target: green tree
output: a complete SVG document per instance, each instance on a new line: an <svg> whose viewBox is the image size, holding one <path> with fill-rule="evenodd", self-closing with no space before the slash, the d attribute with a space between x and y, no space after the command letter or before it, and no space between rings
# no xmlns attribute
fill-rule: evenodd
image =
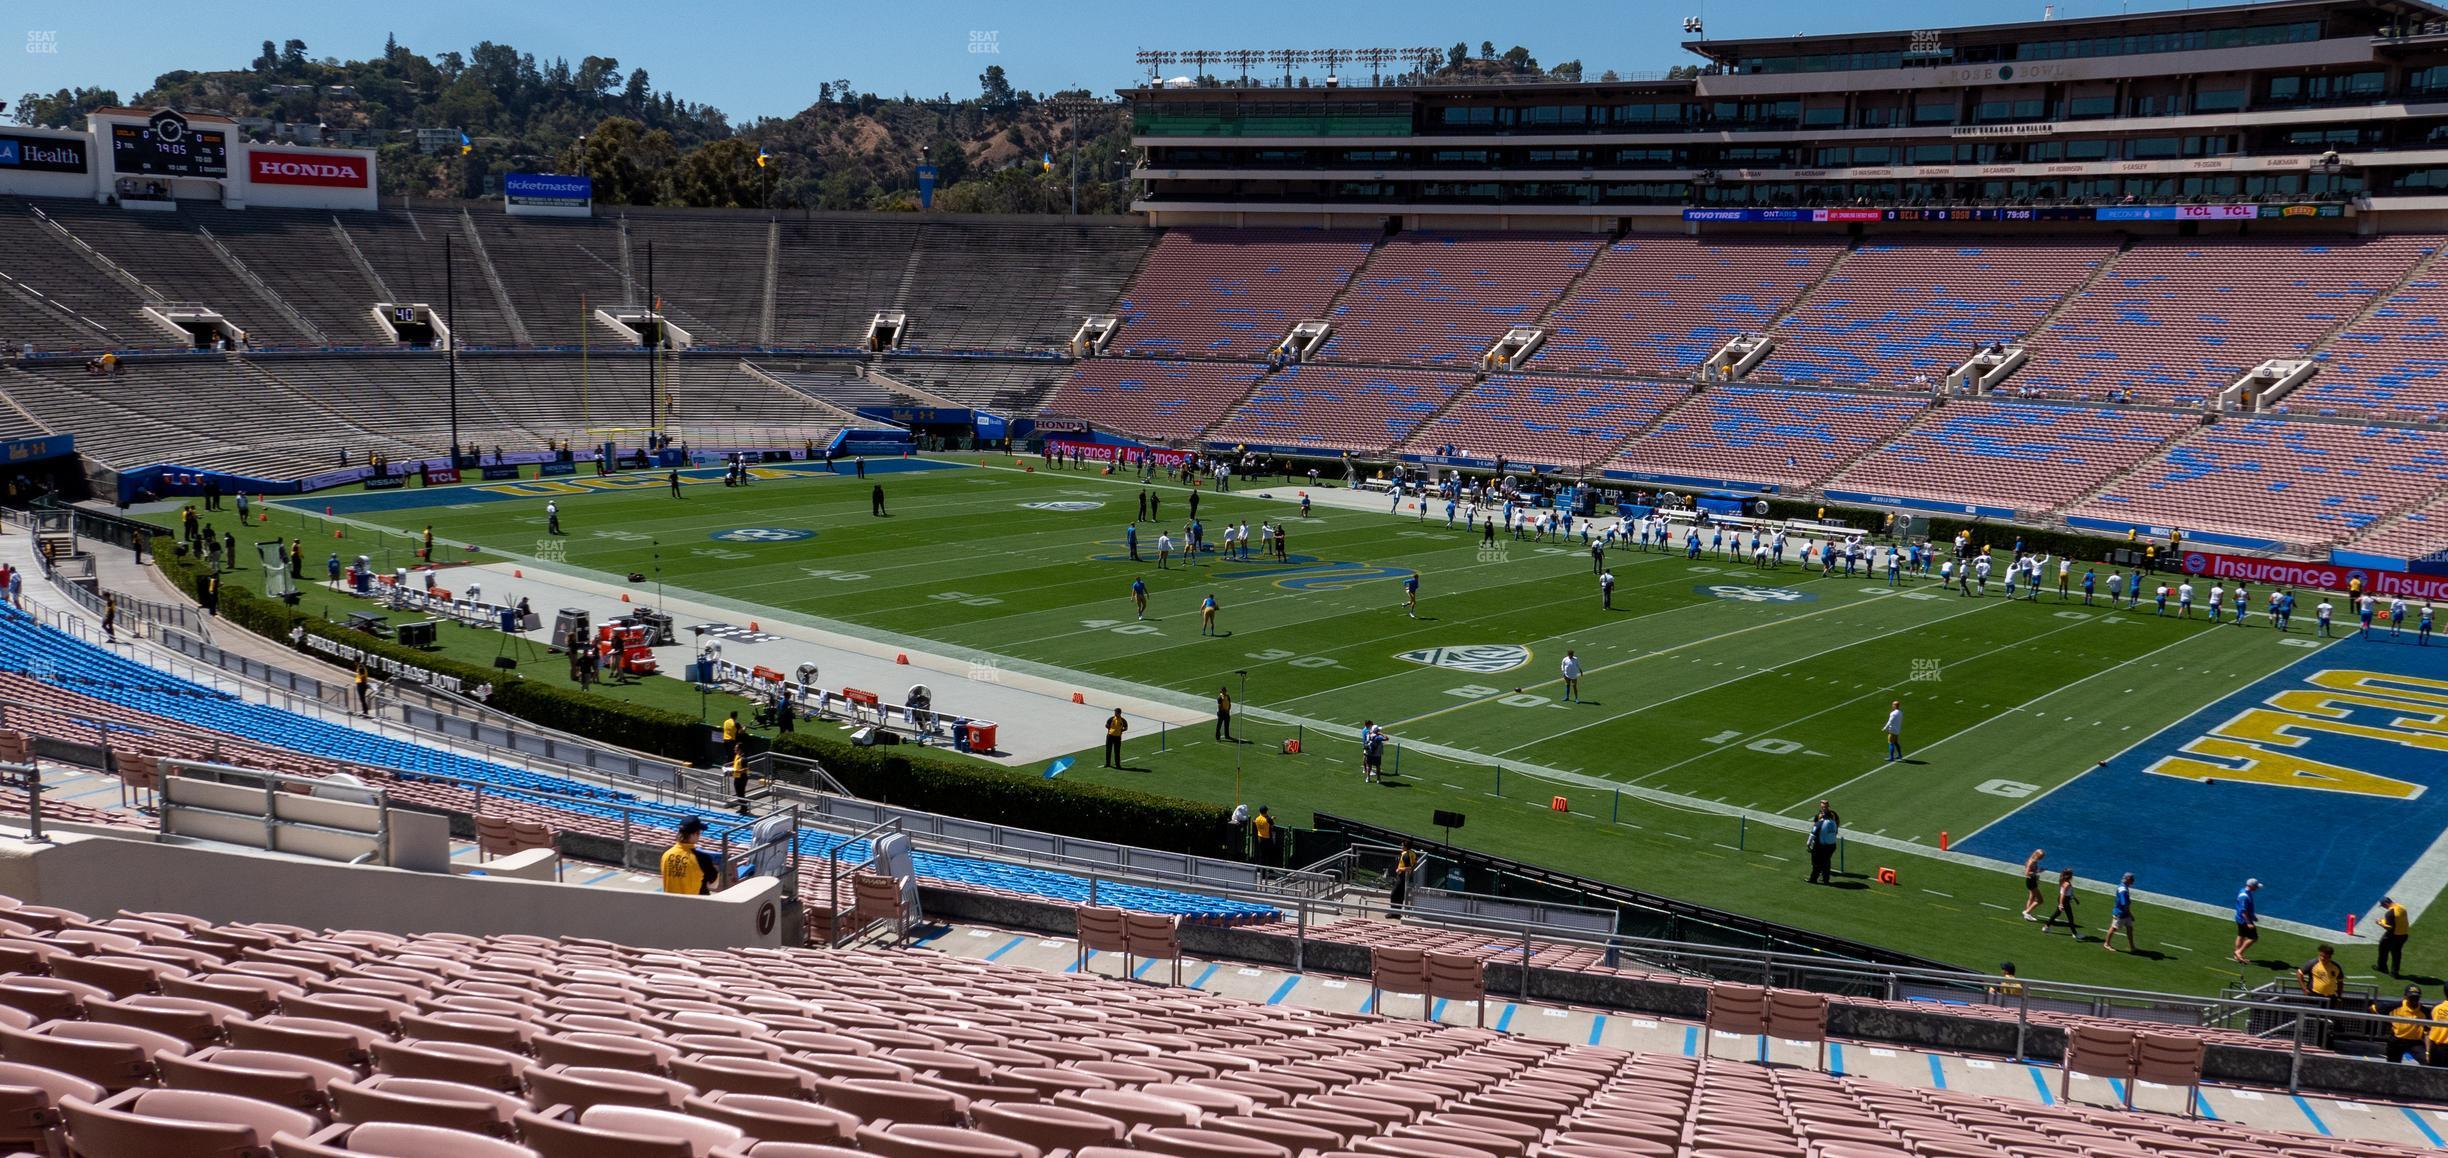
<svg viewBox="0 0 2448 1158"><path fill-rule="evenodd" d="M1583 65L1578 59L1558 63L1546 70L1550 79L1561 81L1576 82L1583 80Z"/></svg>
<svg viewBox="0 0 2448 1158"><path fill-rule="evenodd" d="M1492 60L1496 58L1497 54L1492 40L1483 40L1479 52L1479 58L1485 60Z"/></svg>
<svg viewBox="0 0 2448 1158"><path fill-rule="evenodd" d="M1448 51L1447 60L1447 68L1452 69L1458 69L1468 60L1468 48L1466 42L1458 42Z"/></svg>
<svg viewBox="0 0 2448 1158"><path fill-rule="evenodd" d="M262 42L260 55L250 65L255 72L268 74L276 71L280 63L278 53L274 41L266 39Z"/></svg>
<svg viewBox="0 0 2448 1158"><path fill-rule="evenodd" d="M1001 64L990 64L980 76L981 92L981 103L986 107L992 109L1008 107L1014 102L1016 96Z"/></svg>
<svg viewBox="0 0 2448 1158"><path fill-rule="evenodd" d="M615 58L589 55L582 59L574 78L578 91L585 96L599 98L606 96L619 81L619 61Z"/></svg>
<svg viewBox="0 0 2448 1158"><path fill-rule="evenodd" d="M1539 71L1536 60L1524 46L1516 45L1508 49L1500 58L1511 73L1518 75L1533 75Z"/></svg>
<svg viewBox="0 0 2448 1158"><path fill-rule="evenodd" d="M766 171L756 165L757 145L736 137L710 143L683 154L671 180L671 195L678 203L694 207L753 208L761 206Z"/></svg>
<svg viewBox="0 0 2448 1158"><path fill-rule="evenodd" d="M302 72L307 61L307 45L300 39L291 38L284 42L281 55L281 67L284 72L292 75Z"/></svg>
<svg viewBox="0 0 2448 1158"><path fill-rule="evenodd" d="M623 95L624 102L630 109L643 111L647 108L651 99L650 78L646 69L642 67L630 71Z"/></svg>
<svg viewBox="0 0 2448 1158"><path fill-rule="evenodd" d="M76 128L81 126L87 113L96 108L120 105L121 101L116 91L91 86L72 89L64 88L50 94L30 92L22 95L15 104L14 119L20 125L56 128Z"/></svg>

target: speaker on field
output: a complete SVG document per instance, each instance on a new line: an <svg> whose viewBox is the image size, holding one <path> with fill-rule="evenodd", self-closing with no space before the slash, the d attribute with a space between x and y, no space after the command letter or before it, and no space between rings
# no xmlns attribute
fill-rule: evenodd
<svg viewBox="0 0 2448 1158"><path fill-rule="evenodd" d="M1450 830L1465 827L1465 815L1458 812L1443 810L1435 810L1432 821L1434 826Z"/></svg>

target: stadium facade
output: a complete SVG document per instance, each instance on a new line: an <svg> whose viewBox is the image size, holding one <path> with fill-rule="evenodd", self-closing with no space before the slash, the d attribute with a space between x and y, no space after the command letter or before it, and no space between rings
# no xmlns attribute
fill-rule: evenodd
<svg viewBox="0 0 2448 1158"><path fill-rule="evenodd" d="M1397 218L1408 228L1661 229L1687 221L1897 223L2151 223L2416 228L2448 221L2448 9L2397 0L2283 0L2203 9L1891 32L1690 41L1698 76L1620 82L1357 85L1253 88L1172 80L1129 89L1146 193L1134 205L1160 224L1366 225Z"/></svg>

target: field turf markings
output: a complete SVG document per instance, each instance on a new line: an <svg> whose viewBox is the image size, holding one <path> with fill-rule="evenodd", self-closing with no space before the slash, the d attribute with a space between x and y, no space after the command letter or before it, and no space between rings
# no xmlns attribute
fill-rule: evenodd
<svg viewBox="0 0 2448 1158"><path fill-rule="evenodd" d="M1748 672L1694 688L1674 696L1648 701L1632 708L1603 715L1597 719L1494 753L1501 756L1613 722L1752 678L1767 671L1782 669L1817 658L1920 629L1925 624L1913 623L1858 639L1853 639L1810 653L1789 658L1755 672ZM1853 609L1891 596L1869 596L1861 603L1850 603L1758 624L1589 669L1582 678L1585 682L1593 674L1754 631L1773 625L1797 622L1817 615ZM1988 610L1990 605L1980 605L1940 617L1939 622ZM1531 686L1561 685L1561 676ZM1495 697L1489 697L1456 705L1465 708ZM1429 715L1457 710L1451 707Z"/></svg>
<svg viewBox="0 0 2448 1158"><path fill-rule="evenodd" d="M2019 705L2013 706L1915 748L1915 755L1926 753L1998 721L2023 712L2037 704L2102 676L2108 675L2195 639L2199 635L2186 635L2135 657L2043 692ZM1883 761L1871 769L1823 791L1816 792L1788 807L1784 811L1807 807L1828 796L1897 767L1896 763ZM2007 816L2037 800L2042 793L2025 800L2024 804L2008 811ZM2065 630L2097 622L2092 620L2070 622ZM2081 775L2079 770L2067 779ZM1960 840L1967 841L1972 838L1967 835Z"/></svg>

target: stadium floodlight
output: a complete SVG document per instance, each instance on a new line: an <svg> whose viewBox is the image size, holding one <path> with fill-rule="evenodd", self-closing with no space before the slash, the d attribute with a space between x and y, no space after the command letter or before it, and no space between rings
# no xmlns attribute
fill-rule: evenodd
<svg viewBox="0 0 2448 1158"><path fill-rule="evenodd" d="M1222 58L1223 54L1222 50L1206 49L1194 49L1177 54L1177 58L1192 65L1191 77L1194 81L1209 75L1208 66Z"/></svg>
<svg viewBox="0 0 2448 1158"><path fill-rule="evenodd" d="M1244 49L1234 49L1223 52L1220 58L1223 62L1237 67L1241 84L1246 87L1249 83L1249 70L1252 65L1267 59L1268 55L1258 50Z"/></svg>
<svg viewBox="0 0 2448 1158"><path fill-rule="evenodd" d="M1339 63L1353 59L1356 50L1337 48L1310 49L1310 57L1320 63L1329 77L1335 76L1339 72Z"/></svg>
<svg viewBox="0 0 2448 1158"><path fill-rule="evenodd" d="M1697 16L1684 18L1682 25L1683 31L1690 35L1704 35L1704 27L1702 19Z"/></svg>
<svg viewBox="0 0 2448 1158"><path fill-rule="evenodd" d="M1310 50L1298 49L1267 50L1264 57L1268 62L1282 65L1284 69L1284 85L1291 88L1297 69L1311 61Z"/></svg>
<svg viewBox="0 0 2448 1158"><path fill-rule="evenodd" d="M1383 66L1403 58L1403 50L1380 47L1371 47L1355 50L1353 58L1356 63L1368 65L1371 70L1372 86L1382 84Z"/></svg>
<svg viewBox="0 0 2448 1158"><path fill-rule="evenodd" d="M1148 70L1148 77L1152 80L1161 79L1161 68L1167 54L1161 50L1139 49L1134 53L1134 59Z"/></svg>
<svg viewBox="0 0 2448 1158"><path fill-rule="evenodd" d="M1419 77L1423 81L1434 74L1446 58L1445 51L1433 46L1420 46L1405 51L1406 58L1414 65Z"/></svg>

